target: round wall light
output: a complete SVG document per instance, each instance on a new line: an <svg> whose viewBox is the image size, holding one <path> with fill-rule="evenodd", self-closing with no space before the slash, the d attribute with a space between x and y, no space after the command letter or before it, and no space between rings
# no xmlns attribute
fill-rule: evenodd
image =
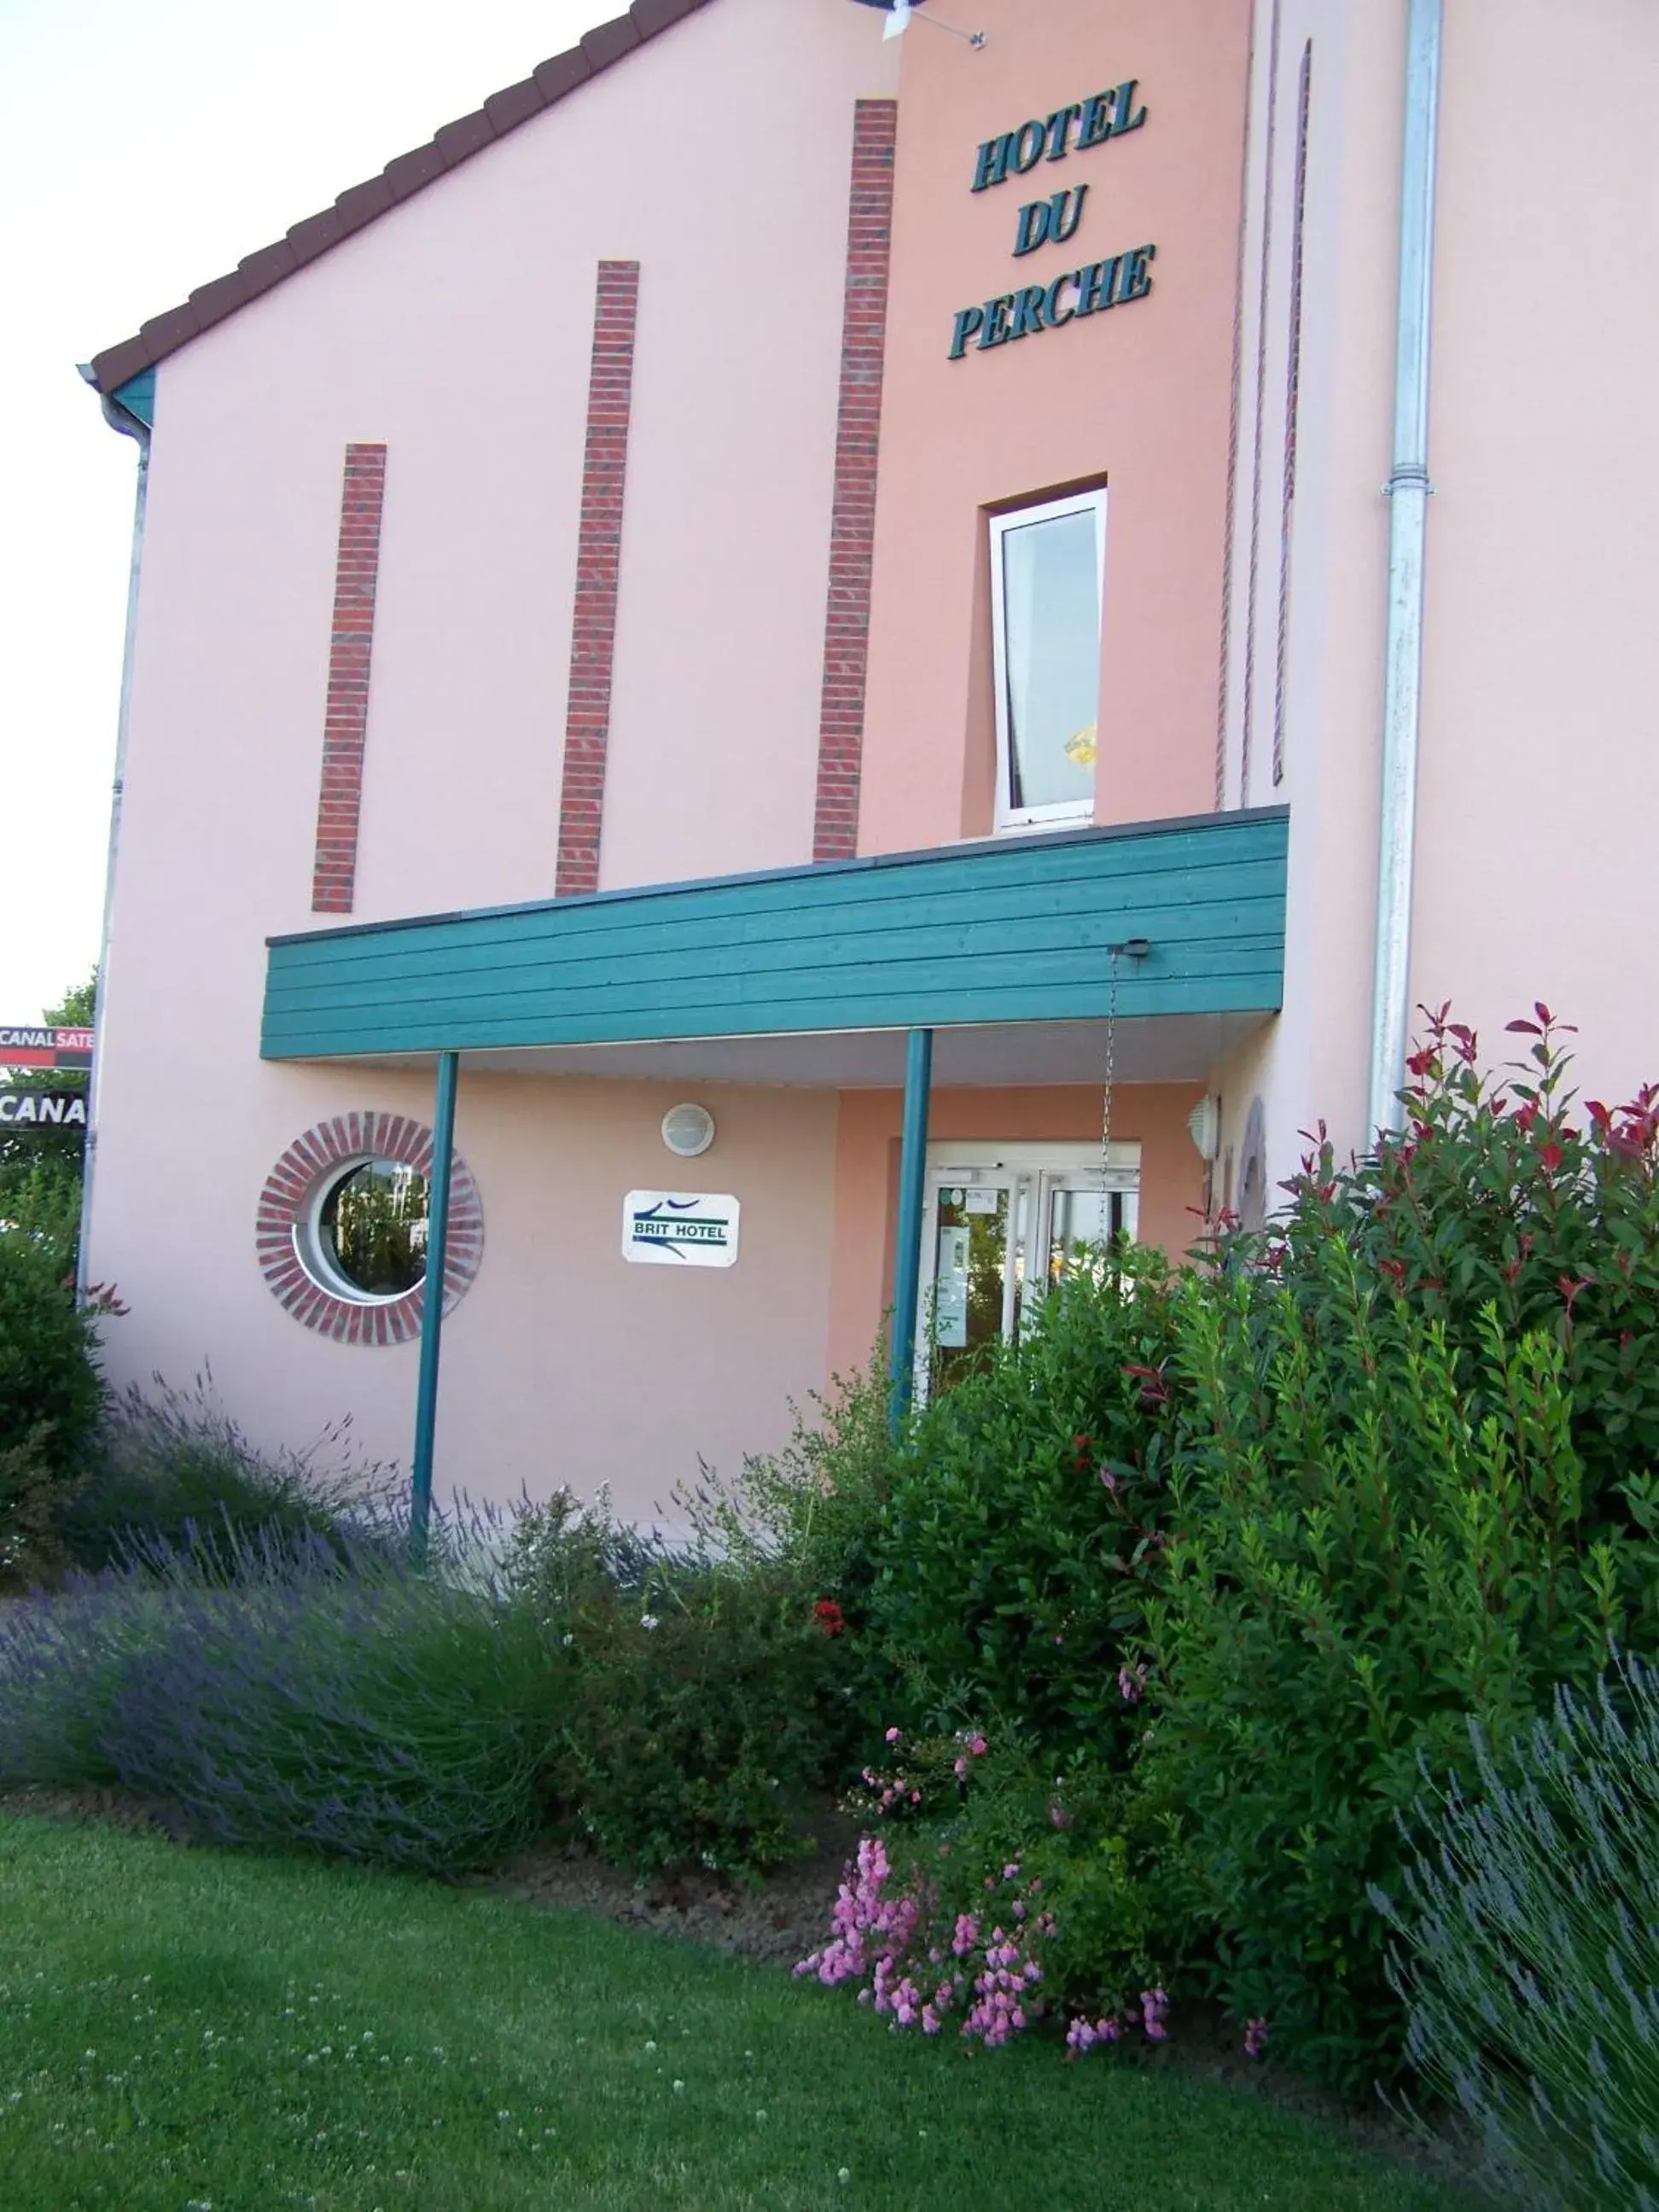
<svg viewBox="0 0 1659 2212"><path fill-rule="evenodd" d="M665 1146L678 1158L698 1158L710 1148L716 1134L714 1116L702 1105L689 1102L675 1105L662 1117L661 1133Z"/></svg>

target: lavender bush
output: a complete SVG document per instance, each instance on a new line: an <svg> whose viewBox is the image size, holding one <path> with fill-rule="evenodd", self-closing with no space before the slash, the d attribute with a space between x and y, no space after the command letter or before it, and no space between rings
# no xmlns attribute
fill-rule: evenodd
<svg viewBox="0 0 1659 2212"><path fill-rule="evenodd" d="M188 1390L173 1389L157 1376L150 1393L131 1389L109 1407L84 1461L83 1480L58 1507L54 1530L57 1550L73 1566L91 1571L143 1559L157 1547L173 1561L196 1544L206 1547L200 1567L234 1572L242 1539L326 1536L339 1526L391 1528L404 1482L395 1469L362 1463L352 1449L349 1420L327 1430L307 1447L274 1450L255 1445L218 1402L210 1372L204 1372Z"/></svg>
<svg viewBox="0 0 1659 2212"><path fill-rule="evenodd" d="M1484 2151L1484 2184L1498 2200L1572 2212L1652 2212L1659 2204L1659 1674L1629 1657L1616 1663L1588 1699L1561 1689L1551 1718L1537 1722L1502 1763L1480 1730L1472 1730L1477 1784L1467 1792L1454 1781L1419 1817L1401 1902L1374 1890L1373 1900L1395 1933L1391 1978L1410 2008L1408 2056L1426 2086L1462 2113Z"/></svg>
<svg viewBox="0 0 1659 2212"><path fill-rule="evenodd" d="M447 1876L497 1860L527 1837L538 1820L563 1668L532 1611L507 1601L484 1576L410 1575L386 1527L326 1534L222 1531L204 1577L203 1542L73 1580L63 1593L32 1595L0 1620L0 1778L19 1781L119 1784L143 1795L186 1834L224 1844L299 1847Z"/></svg>

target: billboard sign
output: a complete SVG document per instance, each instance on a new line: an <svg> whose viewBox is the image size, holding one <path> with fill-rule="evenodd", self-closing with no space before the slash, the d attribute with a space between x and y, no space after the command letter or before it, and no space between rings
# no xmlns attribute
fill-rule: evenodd
<svg viewBox="0 0 1659 2212"><path fill-rule="evenodd" d="M91 1066L94 1032L90 1027L58 1027L33 1024L0 1027L0 1066L85 1070Z"/></svg>
<svg viewBox="0 0 1659 2212"><path fill-rule="evenodd" d="M87 1100L84 1092L61 1091L30 1091L0 1087L0 1132L21 1127L64 1127L84 1130L87 1125Z"/></svg>

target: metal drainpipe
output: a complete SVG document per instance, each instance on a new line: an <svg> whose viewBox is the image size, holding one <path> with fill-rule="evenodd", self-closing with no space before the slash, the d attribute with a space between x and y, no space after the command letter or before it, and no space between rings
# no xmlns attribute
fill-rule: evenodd
<svg viewBox="0 0 1659 2212"><path fill-rule="evenodd" d="M150 447L149 428L111 396L100 394L102 413L112 428L137 442L139 456L118 702L117 741L94 1007L93 1063L88 1086L88 1120L83 1145L82 1195L76 1279L76 1303L84 1302L88 1288L87 1267L98 1137L101 1079L100 1020L109 969L113 898L128 748L130 709ZM89 384L94 383L91 369L83 365L79 372Z"/></svg>
<svg viewBox="0 0 1659 2212"><path fill-rule="evenodd" d="M1428 432L1437 146L1443 35L1443 0L1409 0L1401 207L1393 464L1386 490L1391 511L1375 975L1368 1127L1371 1133L1398 1127L1409 1026L1411 915L1420 714L1428 475Z"/></svg>

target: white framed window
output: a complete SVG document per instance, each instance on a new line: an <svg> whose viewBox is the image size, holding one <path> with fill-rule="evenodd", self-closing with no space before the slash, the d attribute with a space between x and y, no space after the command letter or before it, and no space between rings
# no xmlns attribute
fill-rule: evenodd
<svg viewBox="0 0 1659 2212"><path fill-rule="evenodd" d="M407 1164L372 1155L347 1158L319 1181L294 1231L295 1251L308 1276L331 1296L352 1304L376 1304L400 1298L424 1279L428 1224L427 1178Z"/></svg>
<svg viewBox="0 0 1659 2212"><path fill-rule="evenodd" d="M1107 497L1104 488L994 515L989 519L998 769L995 829L1001 831L1091 821L1094 811Z"/></svg>

